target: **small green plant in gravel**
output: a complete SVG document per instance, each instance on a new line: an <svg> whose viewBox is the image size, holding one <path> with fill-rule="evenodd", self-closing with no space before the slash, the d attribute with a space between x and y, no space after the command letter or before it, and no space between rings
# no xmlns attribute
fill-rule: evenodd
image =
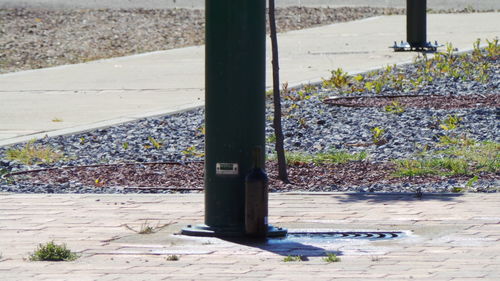
<svg viewBox="0 0 500 281"><path fill-rule="evenodd" d="M405 109L404 107L400 105L398 101L393 101L391 104L384 107L385 112L391 113L394 114L400 114L404 113Z"/></svg>
<svg viewBox="0 0 500 281"><path fill-rule="evenodd" d="M331 75L330 79L326 80L327 79L323 79L323 87L328 88L343 88L349 85L349 77L348 73L344 72L341 67L337 69L331 71Z"/></svg>
<svg viewBox="0 0 500 281"><path fill-rule="evenodd" d="M290 112L294 110L294 109L298 109L299 107L299 105L294 103L295 104L293 104L290 106L288 111Z"/></svg>
<svg viewBox="0 0 500 281"><path fill-rule="evenodd" d="M298 255L296 256L289 255L282 260L285 262L299 262L303 260L303 258L302 257Z"/></svg>
<svg viewBox="0 0 500 281"><path fill-rule="evenodd" d="M461 187L454 187L450 190L455 193L465 192L469 189L472 188L473 184L480 178L478 176L474 176L466 182L465 186Z"/></svg>
<svg viewBox="0 0 500 281"><path fill-rule="evenodd" d="M486 38L487 43L487 47L485 47L486 55L491 58L497 58L500 54L500 47L498 43L500 39L496 38L494 40L490 41L487 39Z"/></svg>
<svg viewBox="0 0 500 281"><path fill-rule="evenodd" d="M353 78L356 82L360 82L359 83L364 81L365 79L365 77L361 74L359 74L353 77Z"/></svg>
<svg viewBox="0 0 500 281"><path fill-rule="evenodd" d="M481 43L481 39L477 39L475 43L473 45L473 50L472 54L473 58L477 61L484 58L496 59L500 54L500 47L498 43L500 39L496 38L492 40L491 41L487 39L486 40L487 46L485 46L484 51L480 48Z"/></svg>
<svg viewBox="0 0 500 281"><path fill-rule="evenodd" d="M396 160L395 164L396 162L399 171L394 174L397 176L407 176L412 177L416 176L433 175L449 176L451 175L468 174L470 173L468 165L466 161L462 159L450 158L430 158L432 159L410 160Z"/></svg>
<svg viewBox="0 0 500 281"><path fill-rule="evenodd" d="M374 82L367 81L369 82L365 82L364 87L368 92L371 92L373 90L374 86Z"/></svg>
<svg viewBox="0 0 500 281"><path fill-rule="evenodd" d="M414 90L418 90L423 84L424 80L424 78L425 77L421 76L416 79L410 79L410 83Z"/></svg>
<svg viewBox="0 0 500 281"><path fill-rule="evenodd" d="M386 83L386 81L381 79L379 79L374 81L374 89L376 94L378 94L382 92L383 88Z"/></svg>
<svg viewBox="0 0 500 281"><path fill-rule="evenodd" d="M65 244L57 245L52 241L45 244L39 244L38 248L34 252L34 253L30 255L29 259L32 261L72 261L77 259L78 255L67 248Z"/></svg>
<svg viewBox="0 0 500 281"><path fill-rule="evenodd" d="M472 53L471 53L474 58L478 58L482 57L482 52L480 47L481 41L481 40L479 37L473 44L473 49Z"/></svg>
<svg viewBox="0 0 500 281"><path fill-rule="evenodd" d="M123 149L127 150L129 147L129 143L127 142L123 142L122 145Z"/></svg>
<svg viewBox="0 0 500 281"><path fill-rule="evenodd" d="M318 89L317 86L310 84L306 84L308 85L304 85L303 88L305 92L311 94L316 93Z"/></svg>
<svg viewBox="0 0 500 281"><path fill-rule="evenodd" d="M437 151L436 154L443 155L447 156L466 160L468 164L472 166L474 171L478 173L483 172L487 172L496 173L500 171L500 143L493 142L489 141L485 141L472 145L450 146L443 150Z"/></svg>
<svg viewBox="0 0 500 281"><path fill-rule="evenodd" d="M299 90L292 90L284 89L282 92L283 99L297 102L298 101L308 100L312 97L317 94L315 91L307 90L303 89ZM291 104L297 106L299 106L296 104Z"/></svg>
<svg viewBox="0 0 500 281"><path fill-rule="evenodd" d="M304 128L308 128L307 122L306 118L299 118L297 121L299 127Z"/></svg>
<svg viewBox="0 0 500 281"><path fill-rule="evenodd" d="M452 144L443 149L432 152L426 152L421 154L418 159L411 159L395 160L396 171L393 175L397 177L435 175L443 176L464 175L472 175L479 174L483 172L496 173L500 172L500 143L491 142L487 142L473 143L472 142L457 144Z"/></svg>
<svg viewBox="0 0 500 281"><path fill-rule="evenodd" d="M389 65L380 70L352 76L349 75L341 69L333 70L329 79L323 79L323 88L337 89L339 93L349 93L353 94L366 92L379 94L386 90L395 90L403 92L417 91L423 87L433 83L438 79L447 79L455 81L476 81L485 83L491 80L493 68L493 61L497 59L500 53L500 47L498 44L498 37L493 40L486 40L488 46L480 48L480 42L479 38L473 45L475 49L470 53L456 54L457 49L450 43L447 43L444 51L435 53L433 57L429 57L424 53L415 58L414 64L418 75L408 77L404 69L395 65Z"/></svg>
<svg viewBox="0 0 500 281"><path fill-rule="evenodd" d="M36 140L30 140L23 148L17 149L11 148L6 151L6 159L11 160L15 160L28 165L47 163L53 163L61 160L64 158L62 154L57 152L53 149L49 147L45 147L34 144Z"/></svg>
<svg viewBox="0 0 500 281"><path fill-rule="evenodd" d="M266 98L268 99L272 99L273 97L273 90L271 89L265 92L265 94Z"/></svg>
<svg viewBox="0 0 500 281"><path fill-rule="evenodd" d="M465 191L465 188L461 187L452 187L451 190L452 193L461 193Z"/></svg>
<svg viewBox="0 0 500 281"><path fill-rule="evenodd" d="M404 85L406 77L405 75L400 73L400 74L393 75L391 79L392 87L396 88L395 89L400 91L404 89Z"/></svg>
<svg viewBox="0 0 500 281"><path fill-rule="evenodd" d="M373 143L377 145L381 145L387 142L384 136L385 132L385 130L381 128L377 127L375 127L371 129Z"/></svg>
<svg viewBox="0 0 500 281"><path fill-rule="evenodd" d="M300 100L309 100L311 97L311 95L307 94L309 93L302 90L300 90L296 92L299 99Z"/></svg>
<svg viewBox="0 0 500 281"><path fill-rule="evenodd" d="M207 126L203 125L199 128L198 129L196 135L199 135L204 136L206 133L206 127Z"/></svg>
<svg viewBox="0 0 500 281"><path fill-rule="evenodd" d="M159 142L154 138L150 136L149 135L148 139L152 146L156 149L160 149L162 147L162 143Z"/></svg>
<svg viewBox="0 0 500 281"><path fill-rule="evenodd" d="M105 181L103 179L97 178L94 180L94 185L97 187L102 187L104 185Z"/></svg>
<svg viewBox="0 0 500 281"><path fill-rule="evenodd" d="M341 92L352 93L358 93L369 92L379 94L386 90L395 90L403 92L417 91L421 88L436 81L436 79L450 79L454 81L477 81L485 83L491 80L492 64L492 60L496 60L500 53L500 48L498 45L498 39L486 40L487 46L480 49L480 39L474 43L474 50L470 53L456 54L456 48L448 42L444 51L435 53L433 57L429 58L426 54L421 54L416 58L414 63L417 70L417 75L412 77L407 77L404 69L394 65L390 65L378 71L374 71L361 75L350 76L346 73L339 69L332 71L332 76L329 80L323 79L323 87L336 89L340 89ZM348 90L345 89L349 86Z"/></svg>
<svg viewBox="0 0 500 281"><path fill-rule="evenodd" d="M198 157L204 157L205 154L204 153L199 151L195 146L191 146L189 147L184 150L180 152L184 154L184 155Z"/></svg>
<svg viewBox="0 0 500 281"><path fill-rule="evenodd" d="M276 136L274 133L272 134L268 137L266 139L266 143L275 143L276 141Z"/></svg>
<svg viewBox="0 0 500 281"><path fill-rule="evenodd" d="M335 150L323 153L310 154L299 152L287 152L286 154L287 164L291 165L296 164L304 163L325 164L342 164L351 161L360 161L366 159L368 153L363 152L351 154L347 152L343 151Z"/></svg>
<svg viewBox="0 0 500 281"><path fill-rule="evenodd" d="M332 253L327 253L327 256L325 257L323 257L323 261L330 263L336 262L340 262L342 260L334 254Z"/></svg>
<svg viewBox="0 0 500 281"><path fill-rule="evenodd" d="M473 139L470 138L466 135L462 135L461 137L449 136L445 135L440 137L440 140L437 146L447 146L452 145L469 146L474 145L478 142Z"/></svg>
<svg viewBox="0 0 500 281"><path fill-rule="evenodd" d="M458 128L459 124L463 119L462 118L455 115L448 115L446 119L445 119L441 122L440 127L445 130L453 130L457 128Z"/></svg>
<svg viewBox="0 0 500 281"><path fill-rule="evenodd" d="M474 184L476 182L480 179L479 178L478 176L474 176L474 177L468 180L465 186L468 188L471 188Z"/></svg>

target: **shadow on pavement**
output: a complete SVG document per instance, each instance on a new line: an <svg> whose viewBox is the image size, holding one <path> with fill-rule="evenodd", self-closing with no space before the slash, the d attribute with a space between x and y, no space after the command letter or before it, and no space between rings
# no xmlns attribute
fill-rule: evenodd
<svg viewBox="0 0 500 281"><path fill-rule="evenodd" d="M286 238L274 238L263 240L257 240L249 238L223 238L223 240L233 243L255 248L274 253L285 257L290 256L300 256L302 261L307 261L309 257L325 257L329 254L334 254L337 256L341 256L343 251L333 251L318 247L310 245L304 244L294 241L287 240Z"/></svg>
<svg viewBox="0 0 500 281"><path fill-rule="evenodd" d="M395 201L429 201L433 200L440 201L455 201L463 195L463 193L348 193L344 195L348 197L341 198L340 201L346 203L350 203L358 201L366 201L376 203L381 203Z"/></svg>

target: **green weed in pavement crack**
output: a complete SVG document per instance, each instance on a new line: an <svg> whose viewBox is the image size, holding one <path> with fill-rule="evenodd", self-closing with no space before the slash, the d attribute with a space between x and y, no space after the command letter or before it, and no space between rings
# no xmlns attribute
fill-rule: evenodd
<svg viewBox="0 0 500 281"><path fill-rule="evenodd" d="M38 248L34 252L34 253L30 255L29 260L34 261L72 261L77 259L78 255L67 248L65 244L57 245L52 241L45 244L39 244Z"/></svg>
<svg viewBox="0 0 500 281"><path fill-rule="evenodd" d="M294 256L290 255L289 255L282 260L285 262L299 262L304 260L304 257L303 257L299 255Z"/></svg>
<svg viewBox="0 0 500 281"><path fill-rule="evenodd" d="M340 262L342 260L334 254L332 253L327 253L327 256L325 257L323 257L323 261L330 263L336 262Z"/></svg>
<svg viewBox="0 0 500 281"><path fill-rule="evenodd" d="M155 233L164 228L172 224L173 223L160 224L160 222L159 222L154 226L150 225L148 221L146 220L145 222L141 224L138 230L135 229L126 224L124 224L124 227L136 233L141 234L151 234Z"/></svg>

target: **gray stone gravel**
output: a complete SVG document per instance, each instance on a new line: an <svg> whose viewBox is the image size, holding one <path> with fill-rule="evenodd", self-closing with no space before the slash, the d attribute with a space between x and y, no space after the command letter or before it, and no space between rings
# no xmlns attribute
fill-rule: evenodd
<svg viewBox="0 0 500 281"><path fill-rule="evenodd" d="M306 128L300 125L298 119L291 120L284 124L284 130L287 134L286 145L291 150L314 152L322 152L334 148L353 152L366 151L370 154L373 161L386 161L391 159L410 158L413 153L421 151L424 146L433 146L445 132L439 126L435 126L435 120L444 120L449 115L454 115L463 118L462 124L452 134L459 136L465 134L469 137L480 141L491 140L500 141L496 116L498 109L493 108L473 109L440 110L424 109L408 109L400 115L389 114L378 108L336 108L317 102L313 110L300 114L298 118L306 118ZM383 128L388 143L380 146L372 145L368 147L354 147L347 144L364 143L372 143L372 134L370 130L375 127ZM320 120L326 121L324 125ZM323 110L322 114L316 113Z"/></svg>
<svg viewBox="0 0 500 281"><path fill-rule="evenodd" d="M324 152L334 149L356 152L366 151L369 155L369 160L373 162L412 158L424 148L433 150L442 135L454 137L466 136L477 141L489 141L500 142L499 107L443 110L407 108L402 114L389 114L381 108L352 108L332 106L321 102L325 96L339 94L337 90L321 88L318 95L311 95L311 98L298 101L283 99L283 110L286 114L283 120L286 150L311 153ZM27 166L14 161L0 160L0 167L4 172L51 167L96 164L102 163L183 161L202 160L201 154L204 148L203 123L204 123L203 108L173 115L151 118L84 133L39 140L34 144L52 147L66 156L65 161L58 163ZM438 79L416 91L410 91L406 94L451 94L464 95L499 94L500 64L498 59L491 61L490 80L486 83L448 78ZM444 181L436 183L415 186L407 184L391 185L374 184L370 186L328 187L328 190L374 192L394 192L422 190L426 192L445 192L462 183ZM46 192L79 193L94 192L94 189L70 182L59 186L48 186L41 183L36 185L14 185L3 181L0 185L0 191L23 192ZM498 191L500 184L498 180L487 181L480 180L474 184L474 191L483 192ZM457 129L446 131L439 127L439 122L451 115L463 118ZM375 127L384 128L387 144L373 145L371 130ZM272 102L268 101L268 120L266 133L269 140L272 136ZM385 95L402 94L388 87L379 94ZM417 69L411 64L402 68L410 76ZM99 192L125 192L122 188L101 189ZM274 153L273 144L268 142L267 150L268 154ZM7 147L1 147L0 158L4 158ZM159 148L155 148L151 138L162 144ZM292 90L292 94L297 96L299 89ZM25 144L17 144L13 148L20 148ZM352 144L365 144L358 147Z"/></svg>
<svg viewBox="0 0 500 281"><path fill-rule="evenodd" d="M59 11L15 9L0 11L0 73L67 63L73 63L99 58L203 43L203 11L197 10L69 10ZM355 108L337 107L323 103L322 98L331 95L343 95L342 91L320 87L318 95L311 95L310 99L297 101L283 100L285 143L286 150L311 153L324 152L334 149L356 152L368 152L370 161L376 162L413 157L424 148L433 149L441 136L465 136L478 141L488 140L500 143L499 108L481 108L444 110L407 108L403 114L390 114L379 108ZM5 159L5 152L11 148L22 148L25 144L0 148L0 175L16 171L51 167L129 162L157 162L201 160L204 147L203 124L203 108L174 115L146 119L117 126L69 136L62 136L35 141L35 145L52 147L66 156L64 161L51 164L27 165ZM350 8L334 9L309 9L292 7L280 11L278 22L282 31L382 14L402 13L401 9ZM463 81L448 77L440 78L416 91L411 89L397 90L385 86L380 94L386 95L405 94L446 94L463 95L500 94L500 64L497 59L491 62L490 78L487 84L469 79ZM72 181L58 186L49 186L42 183L30 185L14 184L0 179L0 191L29 192L85 193L90 192L126 192L122 189L109 188L97 190ZM428 192L443 192L460 183L444 182L418 186L374 184L370 186L328 187L327 190L350 191L413 191L419 188ZM458 128L451 131L444 131L439 128L439 122L451 115L463 118ZM371 129L375 127L384 128L387 144L373 145ZM489 191L500 186L499 182L479 180L474 186L476 191ZM272 140L272 104L268 102L267 140ZM417 66L407 65L399 70L408 77L416 76ZM268 154L274 154L273 144L269 143L267 149ZM293 89L291 95L296 95L304 89ZM361 95L374 95L373 92L364 91ZM157 149L154 145L155 141L161 144Z"/></svg>

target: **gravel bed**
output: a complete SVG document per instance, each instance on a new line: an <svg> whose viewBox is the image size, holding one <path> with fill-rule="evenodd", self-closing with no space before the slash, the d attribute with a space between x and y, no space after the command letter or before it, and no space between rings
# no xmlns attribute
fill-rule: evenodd
<svg viewBox="0 0 500 281"><path fill-rule="evenodd" d="M498 105L500 76L500 63L497 56L489 61L488 81L479 82L472 80L443 77L414 90L395 90L387 86L378 94L368 91L357 94L368 97L399 95L457 96L458 101L462 97L487 97L493 102L464 106L457 102L458 108L438 108L417 106L420 100L408 98L404 112L397 114L387 113L380 104L373 107L349 107L335 106L324 102L325 97L342 95L350 97L339 89L320 87L308 94L306 89L292 89L288 97L296 97L305 92L308 98L297 100L285 97L282 102L284 115L285 150L315 154L327 152L333 149L356 153L364 152L368 154L368 159L335 166L321 165L305 166L301 164L292 166L290 174L294 184L284 184L276 180L276 172L273 166L268 167L273 191L303 190L308 191L366 191L387 192L420 191L427 192L447 192L458 186L464 186L470 176L440 177L435 176L395 179L391 177L391 159L415 159L419 152L437 150L441 136L464 137L478 141L500 142L499 109ZM204 140L204 109L200 108L178 114L152 118L79 134L37 140L34 145L54 148L66 157L62 161L50 164L25 165L18 162L5 160L7 147L0 148L0 167L4 173L43 168L113 163L186 162L203 160ZM39 179L23 181L23 176L12 182L12 178L0 181L0 191L21 192L65 192L78 193L95 192L112 193L135 192L153 192L149 190L125 189L122 181L113 186L94 181L101 175L114 174L97 169L94 173L87 172L89 177L77 180L52 173L43 182ZM479 174L479 180L468 190L480 192L498 191L500 186L500 174ZM136 185L142 181L145 186L160 185L166 179L151 176L167 173L161 169L171 169L164 165L160 170L144 169L144 173L153 178L152 183L139 176L139 180L131 183ZM452 130L444 130L440 127L441 121L450 116L461 118L457 128ZM272 139L272 101L268 100L267 121L266 131L268 140ZM371 128L378 127L385 130L383 143L374 144ZM411 77L416 75L417 65L407 65L398 69ZM174 177L181 186L194 177ZM268 141L267 154L274 154L273 143ZM198 170L198 183L191 182L187 185L198 186L202 176ZM154 192L175 192L168 189L158 189ZM10 148L21 148L26 144L18 144ZM52 177L57 177L54 182L46 183ZM144 166L138 165L135 169L142 170ZM123 180L119 175L112 180ZM382 70L371 76L381 75ZM186 170L184 174L195 174ZM468 99L473 103L478 99ZM175 171L175 175L183 174Z"/></svg>
<svg viewBox="0 0 500 281"><path fill-rule="evenodd" d="M352 97L343 90L320 86L311 92L308 88L290 90L289 98L283 98L283 124L286 150L291 152L320 153L336 150L368 154L368 159L337 165L314 165L298 164L289 168L293 184L284 184L276 180L276 171L273 162L267 163L272 191L302 190L307 191L446 192L457 186L464 186L470 176L397 178L390 177L393 159L414 159L421 150L435 151L441 137L465 137L478 141L500 142L499 126L500 64L497 57L488 60L487 81L480 82L475 79L458 79L446 75L415 89L409 88L396 89L384 85L379 94L366 90L360 91L355 95L367 97L365 106L347 107L325 103L324 99L330 96ZM173 162L186 163L203 160L204 140L204 108L172 115L152 118L79 134L37 140L33 146L50 147L65 157L54 163L28 165L6 159L6 150L20 148L27 144L19 144L9 147L0 147L0 176L7 173L36 169L67 167L75 167L77 172L71 174L69 170L55 170L42 177L30 179L29 175L0 179L0 191L31 193L113 193L140 192L183 192L166 188L154 190L125 188L125 185L168 187L185 186L200 187L203 170L182 170L190 165L150 165L149 162ZM178 9L170 10L46 10L13 9L0 11L0 73L85 61L99 58L172 48L203 43L203 11ZM401 14L405 10L372 8L303 8L291 7L278 10L278 24L281 31L290 30L384 14ZM500 174L481 174L470 191L485 192L498 191L500 186ZM404 112L397 114L387 113L384 108L391 99L381 102L380 96L396 96L407 95L398 99L404 107ZM272 100L267 103L267 154L273 155ZM440 128L440 123L450 116L461 118L458 128L448 131ZM418 77L419 64L412 64L396 69L406 77ZM125 170L115 166L83 169L75 166L103 164L111 163L136 163ZM376 127L384 129L383 142L374 144L372 130ZM383 76L383 70L369 74L374 79ZM445 103L447 106L433 106L431 101ZM412 99L412 95L426 96L430 98ZM307 99L296 99L301 95L306 95ZM106 174L106 181L98 180Z"/></svg>
<svg viewBox="0 0 500 281"><path fill-rule="evenodd" d="M203 162L191 162L183 164L173 163L146 163L86 166L67 167L35 170L10 174L6 180L15 181L15 185L4 186L4 191L35 193L159 193L186 192L199 192L203 190L204 181L203 168ZM329 164L299 163L289 166L288 170L289 178L292 184L286 184L279 180L275 162L269 160L266 168L270 181L270 192L297 191L349 191L372 192L414 192L419 189L429 193L436 189L436 182L442 185L439 190L452 192L452 188L459 186L459 182L467 181L470 177L464 176L441 177L437 176L415 177L392 177L391 174L394 169L394 163L374 163L367 161L353 161L342 164ZM474 187L474 191L480 191L487 192L492 190L490 185L495 179L494 174L481 174L481 181Z"/></svg>
<svg viewBox="0 0 500 281"><path fill-rule="evenodd" d="M10 72L48 67L57 65L79 63L99 59L204 44L204 10L186 9L134 9L120 10L106 9L64 10L24 9L0 9L0 74ZM277 9L276 19L278 32L300 29L380 15L403 14L405 9L389 8L355 7L326 8L289 7Z"/></svg>
<svg viewBox="0 0 500 281"><path fill-rule="evenodd" d="M436 95L394 96L356 97L349 97L337 96L325 99L326 103L333 105L348 107L380 107L393 106L394 102L405 108L413 107L418 108L448 109L461 108L500 107L500 100L498 95L491 94L489 95L469 95L465 96L453 95Z"/></svg>

